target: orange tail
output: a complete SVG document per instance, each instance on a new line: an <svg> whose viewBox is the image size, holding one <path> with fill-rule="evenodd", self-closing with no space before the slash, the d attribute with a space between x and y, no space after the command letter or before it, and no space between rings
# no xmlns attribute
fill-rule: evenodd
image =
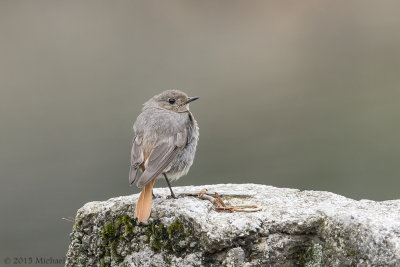
<svg viewBox="0 0 400 267"><path fill-rule="evenodd" d="M152 207L152 190L156 179L151 180L146 186L144 186L142 190L136 205L135 214L134 212L134 217L138 219L138 222L142 222L147 220L150 216L151 211Z"/></svg>

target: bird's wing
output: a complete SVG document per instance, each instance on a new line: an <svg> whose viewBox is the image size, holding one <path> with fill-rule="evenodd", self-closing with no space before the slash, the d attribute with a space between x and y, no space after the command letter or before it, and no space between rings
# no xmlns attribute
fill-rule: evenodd
<svg viewBox="0 0 400 267"><path fill-rule="evenodd" d="M185 131L179 132L172 136L160 139L154 147L145 163L145 170L141 176L138 180L137 185L139 188L144 186L154 179L158 177L171 162L176 156L181 149L186 145L187 141L187 130L183 130Z"/></svg>
<svg viewBox="0 0 400 267"><path fill-rule="evenodd" d="M144 160L144 156L142 148L141 150L141 145L143 140L143 136L139 135L136 135L132 143L131 156L131 160L129 178L130 185L134 183L137 177L138 170L140 166L143 162Z"/></svg>

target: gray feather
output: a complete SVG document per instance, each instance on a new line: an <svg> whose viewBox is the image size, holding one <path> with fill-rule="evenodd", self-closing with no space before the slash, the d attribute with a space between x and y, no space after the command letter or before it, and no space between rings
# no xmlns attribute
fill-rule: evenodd
<svg viewBox="0 0 400 267"><path fill-rule="evenodd" d="M156 178L161 174L177 155L179 151L183 148L186 143L182 140L187 140L187 135L185 130L167 138L165 137L158 142L152 150L148 159L145 164L145 171L138 180L137 185L139 187L143 187L152 180Z"/></svg>
<svg viewBox="0 0 400 267"><path fill-rule="evenodd" d="M142 136L135 136L135 137L132 143L131 156L131 161L129 177L129 183L132 184L134 183L137 177L139 166L143 163L144 159L143 150L142 152L141 146L143 138Z"/></svg>
<svg viewBox="0 0 400 267"><path fill-rule="evenodd" d="M163 158L166 159L162 162L157 162L157 167L151 167L146 169L140 177L137 183L137 185L139 188L144 186L154 179L158 177L171 162L175 157L176 156L178 151L179 151L177 147L176 146L173 150L168 153L166 157Z"/></svg>

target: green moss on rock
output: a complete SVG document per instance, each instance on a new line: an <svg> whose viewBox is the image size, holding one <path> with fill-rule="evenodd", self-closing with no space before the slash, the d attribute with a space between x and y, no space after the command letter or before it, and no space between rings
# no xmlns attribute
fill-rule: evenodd
<svg viewBox="0 0 400 267"><path fill-rule="evenodd" d="M116 231L114 224L114 221L109 221L103 229L102 231L102 235L103 239L109 239L115 237Z"/></svg>
<svg viewBox="0 0 400 267"><path fill-rule="evenodd" d="M179 255L185 247L185 242L181 243L192 235L191 230L186 230L184 226L180 221L176 220L168 226L165 225L159 221L156 221L146 226L137 224L137 221L126 215L124 215L107 222L106 223L101 231L102 243L102 254L103 260L111 256L112 261L118 264L122 263L123 257L118 252L118 247L123 248L130 245L130 243L135 233L145 235L147 238L145 242L155 251L160 251L160 250ZM103 264L107 264L107 260Z"/></svg>
<svg viewBox="0 0 400 267"><path fill-rule="evenodd" d="M117 249L120 244L124 246L130 241L129 236L133 235L136 224L137 225L136 221L127 215L124 215L117 218L106 223L104 227L101 232L101 235L103 239L102 244L103 256L111 256L118 263L122 262L122 257L118 253Z"/></svg>
<svg viewBox="0 0 400 267"><path fill-rule="evenodd" d="M176 220L169 226L168 226L167 230L170 237L176 235L176 234L180 234L184 232L184 226L177 220Z"/></svg>
<svg viewBox="0 0 400 267"><path fill-rule="evenodd" d="M191 230L187 230L185 233L186 237L188 237L192 236L192 231Z"/></svg>
<svg viewBox="0 0 400 267"><path fill-rule="evenodd" d="M156 251L163 250L178 252L182 251L183 248L181 248L179 242L185 240L185 238L191 235L191 231L186 231L182 223L177 220L167 227L166 227L161 223L154 222L150 225L148 225L145 234L147 237L146 243L150 243L151 248Z"/></svg>
<svg viewBox="0 0 400 267"><path fill-rule="evenodd" d="M169 249L170 247L168 236L168 233L166 227L161 223L157 225L157 224L153 222L152 225L152 237L153 237L151 245L154 250Z"/></svg>
<svg viewBox="0 0 400 267"><path fill-rule="evenodd" d="M127 215L126 215L119 217L117 220L117 227L119 228L124 227L124 231L125 235L129 235L133 234L136 224L137 226L136 220L133 219Z"/></svg>
<svg viewBox="0 0 400 267"><path fill-rule="evenodd" d="M113 257L118 260L120 257L120 256L117 251L118 243L118 242L114 240L114 241L111 242L109 246Z"/></svg>

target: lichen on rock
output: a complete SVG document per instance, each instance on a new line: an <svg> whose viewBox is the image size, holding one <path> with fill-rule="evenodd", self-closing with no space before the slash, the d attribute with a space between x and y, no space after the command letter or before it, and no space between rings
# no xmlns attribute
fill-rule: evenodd
<svg viewBox="0 0 400 267"><path fill-rule="evenodd" d="M66 266L282 266L400 266L400 200L377 202L366 200L356 201L328 192L304 191L251 184L222 184L196 187L176 187L175 192L199 191L204 188L218 192L246 193L246 197L228 197L224 199L232 205L248 203L257 204L262 207L262 211L251 213L220 213L215 211L211 202L187 196L176 199L166 198L169 192L167 188L155 188L154 192L162 197L155 199L150 219L144 223L139 223L132 217L138 195L119 197L101 202L89 202L78 211L70 237L71 241L67 255Z"/></svg>

